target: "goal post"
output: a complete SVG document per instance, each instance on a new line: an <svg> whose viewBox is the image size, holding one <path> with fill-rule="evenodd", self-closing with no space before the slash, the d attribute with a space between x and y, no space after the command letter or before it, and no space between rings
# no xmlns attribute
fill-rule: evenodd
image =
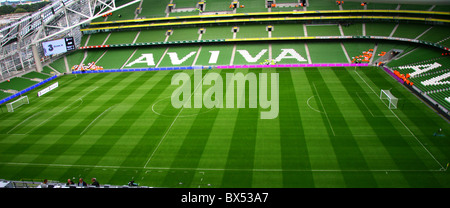
<svg viewBox="0 0 450 208"><path fill-rule="evenodd" d="M391 90L384 90L382 89L380 93L380 99L383 100L388 100L389 104L389 109L397 109L398 103L398 98L393 95L390 91Z"/></svg>
<svg viewBox="0 0 450 208"><path fill-rule="evenodd" d="M14 112L14 109L16 109L21 106L25 104L29 104L29 100L27 96L21 96L21 97L14 101L6 104L6 105L8 112Z"/></svg>

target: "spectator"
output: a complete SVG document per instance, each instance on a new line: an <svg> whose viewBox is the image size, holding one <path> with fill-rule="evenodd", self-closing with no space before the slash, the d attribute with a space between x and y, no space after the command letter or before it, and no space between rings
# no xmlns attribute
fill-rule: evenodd
<svg viewBox="0 0 450 208"><path fill-rule="evenodd" d="M76 185L80 186L84 186L84 187L88 185L86 184L88 183L84 182L83 178L80 178L78 184Z"/></svg>
<svg viewBox="0 0 450 208"><path fill-rule="evenodd" d="M48 188L48 180L46 179L44 179L44 182L39 186L42 188Z"/></svg>
<svg viewBox="0 0 450 208"><path fill-rule="evenodd" d="M66 185L67 186L74 185L74 182L70 179L68 179Z"/></svg>
<svg viewBox="0 0 450 208"><path fill-rule="evenodd" d="M134 182L134 180L130 181L129 181L128 185L131 186L138 186L138 184Z"/></svg>
<svg viewBox="0 0 450 208"><path fill-rule="evenodd" d="M96 179L97 178L92 178L91 181L92 181L92 185L96 187L100 187L100 185Z"/></svg>

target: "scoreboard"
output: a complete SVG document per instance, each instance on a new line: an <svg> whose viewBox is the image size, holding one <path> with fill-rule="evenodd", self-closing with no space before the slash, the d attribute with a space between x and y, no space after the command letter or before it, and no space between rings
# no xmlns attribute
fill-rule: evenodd
<svg viewBox="0 0 450 208"><path fill-rule="evenodd" d="M69 37L61 39L60 39L44 42L42 44L45 56L48 56L61 53L64 53L68 51L75 50L75 45L73 37Z"/></svg>

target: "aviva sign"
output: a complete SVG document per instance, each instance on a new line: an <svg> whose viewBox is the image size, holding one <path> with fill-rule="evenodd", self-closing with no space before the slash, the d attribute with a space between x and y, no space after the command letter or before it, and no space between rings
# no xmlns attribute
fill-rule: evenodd
<svg viewBox="0 0 450 208"><path fill-rule="evenodd" d="M172 66L182 66L195 65L195 62L199 55L200 55L198 50L194 50L187 53L186 52L181 55L177 52L168 52L164 55L160 57L156 57L154 53L142 53L139 57L129 61L125 66L127 68L131 67L135 67L136 64L143 67L154 67L163 59L169 59ZM268 49L261 49L260 51L252 52L244 49L242 50L236 50L235 54L230 56L228 53L224 55L220 50L213 50L206 52L204 51L200 54L209 56L205 58L208 60L207 64L212 65L217 64L219 59L228 59L229 63L233 63L231 59L237 58L235 56L240 56L246 63L251 64L255 64L261 62L269 56L269 52ZM285 49L280 49L277 53L278 55L273 59L277 62L281 62L285 60L290 60L290 62L299 63L304 63L308 60L293 48L287 48Z"/></svg>

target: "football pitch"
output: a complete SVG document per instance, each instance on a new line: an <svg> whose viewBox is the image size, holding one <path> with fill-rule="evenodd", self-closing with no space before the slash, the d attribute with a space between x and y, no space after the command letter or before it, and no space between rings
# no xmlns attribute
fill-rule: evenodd
<svg viewBox="0 0 450 208"><path fill-rule="evenodd" d="M9 114L4 105L0 117L0 176L9 180L39 180L44 178L63 182L72 179L96 177L101 184L124 185L133 180L142 186L157 187L191 187L195 188L246 187L450 187L450 176L447 166L450 156L450 124L378 67L342 67L328 68L211 69L202 71L203 75L214 72L225 78L227 73L279 73L279 113L275 119L260 119L260 113L268 109L248 107L249 93L234 95L245 96L247 101L246 108L174 108L171 103L171 95L178 87L170 83L176 73L188 73L193 81L194 70L182 70L64 75L46 85L58 82L59 87L41 97L36 96L36 90L28 94L30 104L22 106ZM388 109L388 103L379 99L381 89L389 89L399 100L398 109ZM203 85L202 92L195 92L199 88L192 83L192 95L208 91L208 85ZM442 127L441 137L432 135ZM223 89L228 89L227 83L223 81Z"/></svg>

